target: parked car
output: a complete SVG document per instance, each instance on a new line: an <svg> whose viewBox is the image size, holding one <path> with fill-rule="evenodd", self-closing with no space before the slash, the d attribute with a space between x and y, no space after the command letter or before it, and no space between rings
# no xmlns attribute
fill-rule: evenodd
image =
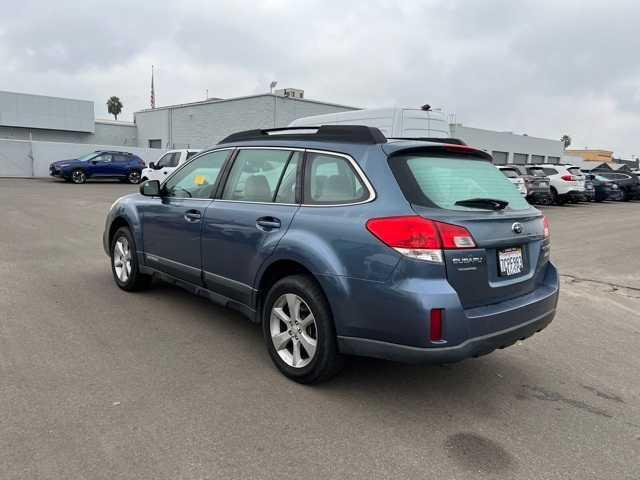
<svg viewBox="0 0 640 480"><path fill-rule="evenodd" d="M92 178L111 178L135 184L140 183L141 172L145 165L144 161L137 155L127 152L98 150L74 159L58 161L50 164L49 171L51 176L60 178L77 184L81 184Z"/></svg>
<svg viewBox="0 0 640 480"><path fill-rule="evenodd" d="M567 164L541 164L532 166L534 167L541 168L550 181L550 189L555 205L562 205L569 201L574 203L585 200L585 180L580 168Z"/></svg>
<svg viewBox="0 0 640 480"><path fill-rule="evenodd" d="M527 191L524 179L520 175L517 169L510 166L504 166L496 165L496 168L498 168L504 176L508 178L511 183L513 183L522 196L527 197Z"/></svg>
<svg viewBox="0 0 640 480"><path fill-rule="evenodd" d="M159 180L160 182L164 181L171 172L180 165L201 151L200 149L180 149L176 150L171 150L167 152L156 162L151 162L147 168L143 169L142 174L142 180Z"/></svg>
<svg viewBox="0 0 640 480"><path fill-rule="evenodd" d="M521 165L515 165L510 165L517 170L522 178L524 179L527 192L527 199L530 203L547 205L553 202L553 197L551 194L550 185L550 181L541 168L533 166Z"/></svg>
<svg viewBox="0 0 640 480"><path fill-rule="evenodd" d="M640 198L640 184L637 176L633 174L627 174L612 172L604 170L593 170L592 172L597 174L617 184L623 195L622 201L627 201Z"/></svg>
<svg viewBox="0 0 640 480"><path fill-rule="evenodd" d="M262 326L266 347L274 363L283 374L303 384L327 379L339 370L344 355L353 354L409 362L453 362L508 346L545 328L554 318L559 290L558 273L550 261L549 223L491 163L491 155L475 148L444 143L387 140L378 129L362 126L322 126L317 128L257 130L234 134L175 170L163 184L156 180L143 182L140 191L117 200L107 214L103 239L116 285L126 291L147 288L154 276L237 310Z"/></svg>
<svg viewBox="0 0 640 480"><path fill-rule="evenodd" d="M589 172L584 173L587 182L590 182L593 186L594 191L593 200L597 202L601 202L607 200L621 201L623 197L623 194L616 183L597 174Z"/></svg>

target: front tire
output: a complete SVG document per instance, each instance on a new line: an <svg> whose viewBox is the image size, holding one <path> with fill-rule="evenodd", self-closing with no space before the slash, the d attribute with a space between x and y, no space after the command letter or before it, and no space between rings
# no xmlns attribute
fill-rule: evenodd
<svg viewBox="0 0 640 480"><path fill-rule="evenodd" d="M77 169L72 171L71 176L71 181L75 184L82 184L86 183L86 179L87 179L85 172L81 169Z"/></svg>
<svg viewBox="0 0 640 480"><path fill-rule="evenodd" d="M111 265L113 277L118 287L126 291L136 291L145 289L149 287L152 280L151 276L143 274L139 271L138 261L136 252L135 241L128 227L122 227L117 230L112 239L110 251Z"/></svg>
<svg viewBox="0 0 640 480"><path fill-rule="evenodd" d="M306 384L318 383L327 380L339 372L343 364L343 357L338 351L336 334L332 316L328 303L318 284L308 275L296 275L281 279L268 291L262 314L263 332L268 351L276 367L287 377L299 383Z"/></svg>

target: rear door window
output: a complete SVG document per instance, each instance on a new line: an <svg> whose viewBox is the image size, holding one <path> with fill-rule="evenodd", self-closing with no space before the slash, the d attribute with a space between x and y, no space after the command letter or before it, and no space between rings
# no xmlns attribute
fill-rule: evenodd
<svg viewBox="0 0 640 480"><path fill-rule="evenodd" d="M410 202L418 205L465 211L473 208L455 204L459 201L480 198L487 198L508 201L508 209L519 210L531 208L516 187L497 169L492 164L482 160L475 160L462 157L445 157L422 155L391 156L390 165L405 195Z"/></svg>
<svg viewBox="0 0 640 480"><path fill-rule="evenodd" d="M264 203L274 201L276 192L281 184L281 179L285 170L289 170L288 182L291 182L292 175L288 167L290 158L301 154L287 150L263 149L246 149L239 152L235 160L224 189L221 199ZM293 185L288 184L293 190L295 200L295 174L293 174ZM283 193L282 197L286 197L290 201L290 197ZM295 167L297 168L298 160L296 159Z"/></svg>
<svg viewBox="0 0 640 480"><path fill-rule="evenodd" d="M308 152L307 157L305 175L304 204L325 205L348 204L364 201L369 197L369 192L347 159L336 155L322 153Z"/></svg>

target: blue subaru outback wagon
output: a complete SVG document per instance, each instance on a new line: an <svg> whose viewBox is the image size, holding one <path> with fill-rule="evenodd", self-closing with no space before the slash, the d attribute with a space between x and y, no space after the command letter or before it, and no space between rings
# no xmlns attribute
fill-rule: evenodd
<svg viewBox="0 0 640 480"><path fill-rule="evenodd" d="M447 139L386 139L378 129L361 126L325 126L314 128L259 130L236 133L186 163L163 182L146 181L139 191L115 201L107 216L103 240L116 284L126 292L146 288L154 276L237 310L262 326L267 350L280 372L301 383L314 383L328 378L339 370L345 355L361 355L407 362L449 363L506 347L545 328L555 315L559 289L558 273L550 261L550 239L547 221L494 166L487 153Z"/></svg>

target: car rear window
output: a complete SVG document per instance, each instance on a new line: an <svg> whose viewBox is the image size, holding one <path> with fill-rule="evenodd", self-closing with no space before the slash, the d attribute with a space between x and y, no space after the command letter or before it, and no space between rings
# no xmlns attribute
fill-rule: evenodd
<svg viewBox="0 0 640 480"><path fill-rule="evenodd" d="M508 178L518 178L519 176L517 171L513 169L500 169L501 172Z"/></svg>
<svg viewBox="0 0 640 480"><path fill-rule="evenodd" d="M529 174L535 176L546 176L546 175L543 169L541 168L529 168Z"/></svg>
<svg viewBox="0 0 640 480"><path fill-rule="evenodd" d="M577 167L571 167L567 169L572 175L574 175L578 176L582 175L582 174L581 170Z"/></svg>
<svg viewBox="0 0 640 480"><path fill-rule="evenodd" d="M457 201L479 198L487 198L508 201L507 209L520 210L531 208L512 182L508 179L489 162L461 157L445 157L416 154L418 155L395 156L390 158L390 165L405 195L410 202L419 205L453 210L468 211L476 208L455 205Z"/></svg>

